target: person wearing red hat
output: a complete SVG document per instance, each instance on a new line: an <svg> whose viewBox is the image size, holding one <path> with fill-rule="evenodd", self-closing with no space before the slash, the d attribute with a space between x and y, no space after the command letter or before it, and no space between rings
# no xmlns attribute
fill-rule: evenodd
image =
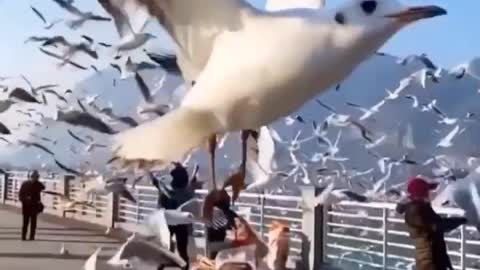
<svg viewBox="0 0 480 270"><path fill-rule="evenodd" d="M431 183L421 177L413 177L408 182L407 190L409 198L408 202L399 204L397 208L398 213L405 214L405 220L410 236L415 241L415 257L417 270L442 270L453 269L451 262L448 256L444 237L444 233L448 232L455 229L459 226L467 223L466 219L462 217L444 218L435 213L430 203L430 192L437 188L437 184Z"/></svg>

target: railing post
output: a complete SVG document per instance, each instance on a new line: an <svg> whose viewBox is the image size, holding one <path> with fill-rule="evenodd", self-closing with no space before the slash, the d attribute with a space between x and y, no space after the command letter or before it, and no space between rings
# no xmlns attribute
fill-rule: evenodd
<svg viewBox="0 0 480 270"><path fill-rule="evenodd" d="M383 259L382 257L383 269L385 270L387 269L388 257L388 216L389 212L388 208L383 208L383 217L382 215L383 223Z"/></svg>
<svg viewBox="0 0 480 270"><path fill-rule="evenodd" d="M323 206L319 205L313 209L306 209L303 211L302 222L302 229L304 236L304 242L302 246L302 261L306 263L309 270L320 269L323 262L323 229ZM311 186L300 187L303 201L310 202L314 201L315 196L319 193L319 189Z"/></svg>
<svg viewBox="0 0 480 270"><path fill-rule="evenodd" d="M136 199L137 197L136 204L136 224L139 224L140 222L140 210L139 206L140 198L140 194L139 189L136 189Z"/></svg>
<svg viewBox="0 0 480 270"><path fill-rule="evenodd" d="M115 227L115 223L118 210L118 196L114 193L112 192L106 196L107 198L106 211L104 219L105 219L103 223L104 223L106 227L113 228Z"/></svg>
<svg viewBox="0 0 480 270"><path fill-rule="evenodd" d="M0 195L0 197L2 204L5 204L7 198L8 186L8 182L9 174L7 173L5 173L1 179L0 179L2 187L2 191Z"/></svg>
<svg viewBox="0 0 480 270"><path fill-rule="evenodd" d="M60 183L61 185L61 191L65 198L70 198L70 183L75 177L71 175L65 175L62 182Z"/></svg>
<svg viewBox="0 0 480 270"><path fill-rule="evenodd" d="M462 225L460 228L460 238L461 236L460 249L461 254L460 261L460 268L461 270L465 270L466 268L466 248L465 250L466 244L467 231L465 225Z"/></svg>
<svg viewBox="0 0 480 270"><path fill-rule="evenodd" d="M262 194L260 198L261 198L260 207L260 225L261 223L260 230L260 234L262 238L263 240L264 238L264 226L265 226L264 222L265 218L264 216L265 200L265 196Z"/></svg>

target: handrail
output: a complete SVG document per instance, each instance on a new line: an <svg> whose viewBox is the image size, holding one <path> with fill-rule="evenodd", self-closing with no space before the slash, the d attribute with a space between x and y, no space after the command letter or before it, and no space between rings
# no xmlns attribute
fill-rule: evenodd
<svg viewBox="0 0 480 270"><path fill-rule="evenodd" d="M243 192L234 207L259 231L259 235L265 236L269 224L276 219L291 226L291 254L297 256L304 251L304 237L311 241L310 248L316 260L333 263L348 263L376 268L402 270L414 261L412 254L414 248L405 227L403 217L396 213L394 203L376 202L358 203L360 202L343 201L331 206L319 206L320 212L300 208L307 193L300 196L275 195ZM94 196L93 202L99 208L93 209L78 206L73 213L65 213L60 198L44 196L46 212L66 217L109 226L129 228L144 221L156 209L158 193L154 187L138 185L132 193L138 199L136 204L122 198L116 198L112 195L102 196ZM455 269L466 270L480 270L476 262L480 260L480 241L475 237L476 229L470 226L464 226L445 237L446 242L458 248L449 250ZM70 198L79 198L82 187L70 177L49 174L44 172L39 179L47 185L47 189L61 193ZM18 192L22 182L26 179L28 174L24 172L10 172L9 176L0 180L0 203L19 206ZM436 212L443 215L455 216L464 214L463 210L455 208L434 207ZM194 226L196 235L203 235L204 225L197 222ZM206 190L198 190L195 195L202 199L209 191ZM309 196L316 194L312 191Z"/></svg>

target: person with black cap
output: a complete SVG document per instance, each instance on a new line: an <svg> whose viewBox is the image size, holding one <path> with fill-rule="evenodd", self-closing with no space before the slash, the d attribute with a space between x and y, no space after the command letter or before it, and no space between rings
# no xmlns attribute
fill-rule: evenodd
<svg viewBox="0 0 480 270"><path fill-rule="evenodd" d="M462 217L444 218L435 213L430 203L430 191L436 189L438 185L430 182L420 177L414 177L409 180L407 190L409 197L407 203L401 203L397 205L397 211L401 214L405 214L405 220L410 236L415 242L415 257L417 270L442 270L453 269L452 265L447 253L447 249L444 238L444 233L454 230L459 226L467 223L467 219Z"/></svg>
<svg viewBox="0 0 480 270"><path fill-rule="evenodd" d="M189 184L189 176L185 167L178 163L174 163L175 167L170 172L172 179L171 184L171 188L166 195L164 192L160 193L159 200L159 207L167 209L177 209L181 205L194 197L194 191ZM169 226L170 234L175 236L177 249L180 256L187 262L189 262L188 249L188 239L190 231L190 225L178 225L174 226Z"/></svg>
<svg viewBox="0 0 480 270"><path fill-rule="evenodd" d="M34 241L35 236L37 221L37 217L39 213L43 212L44 205L41 202L41 192L46 188L39 180L39 175L38 171L34 170L30 175L30 179L22 183L19 193L19 199L22 204L23 225L22 226L22 241L25 241L27 233L29 222L30 224L30 235L29 239Z"/></svg>

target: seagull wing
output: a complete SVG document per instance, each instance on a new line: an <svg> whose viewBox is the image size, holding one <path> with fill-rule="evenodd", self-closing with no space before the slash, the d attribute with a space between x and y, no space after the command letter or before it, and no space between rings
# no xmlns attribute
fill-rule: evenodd
<svg viewBox="0 0 480 270"><path fill-rule="evenodd" d="M75 170L68 167L57 160L56 159L54 160L57 166L63 170L69 173L71 173L78 176L82 174L81 173Z"/></svg>
<svg viewBox="0 0 480 270"><path fill-rule="evenodd" d="M196 198L194 198L184 203L177 208L177 210L184 212L187 212L191 214L195 217L197 218L201 218L202 212L203 200Z"/></svg>
<svg viewBox="0 0 480 270"><path fill-rule="evenodd" d="M84 270L96 270L97 268L97 266L98 256L101 251L101 248L99 248L88 258L83 267Z"/></svg>
<svg viewBox="0 0 480 270"><path fill-rule="evenodd" d="M170 249L171 234L170 233L168 226L167 219L165 213L166 209L159 209L151 214L148 218L147 225L149 229L152 233L156 235L160 241L160 242L164 248Z"/></svg>
<svg viewBox="0 0 480 270"><path fill-rule="evenodd" d="M198 75L204 68L210 57L216 38L221 34L228 31L234 31L242 27L242 19L245 15L254 14L254 12L247 13L255 9L246 0L204 0L200 1L180 0L164 0L160 1L134 0L103 0L104 2L108 1L111 6L115 6L130 18L135 17L139 9L138 5L148 7L149 12L164 26L179 48L178 61L184 77L188 81L194 81Z"/></svg>
<svg viewBox="0 0 480 270"><path fill-rule="evenodd" d="M136 12L142 9L146 10L145 6L136 5L134 1L128 0L99 0L99 2L102 6L114 19L114 21L117 31L121 37L132 35L135 33L130 23L130 19L135 17L140 18L146 16L137 16ZM128 17L125 10L129 10Z"/></svg>
<svg viewBox="0 0 480 270"><path fill-rule="evenodd" d="M126 259L132 259L133 257L137 257L141 260L147 263L153 263L157 266L170 267L178 267L182 268L186 266L186 262L178 255L172 252L167 249L155 244L144 240L139 239L137 240L132 240L126 245L124 247L123 253L119 256L121 260Z"/></svg>
<svg viewBox="0 0 480 270"><path fill-rule="evenodd" d="M436 146L447 147L451 146L451 142L453 139L458 133L460 129L459 125L457 125L454 129L447 134Z"/></svg>
<svg viewBox="0 0 480 270"><path fill-rule="evenodd" d="M0 122L0 134L7 135L11 134L11 132L4 124Z"/></svg>
<svg viewBox="0 0 480 270"><path fill-rule="evenodd" d="M62 8L71 13L72 14L79 16L83 16L85 14L79 10L79 9L72 5L72 3L64 0L52 0L56 3Z"/></svg>
<svg viewBox="0 0 480 270"><path fill-rule="evenodd" d="M43 24L47 24L47 22L45 18L40 11L35 8L36 7L31 6L32 11L45 23Z"/></svg>
<svg viewBox="0 0 480 270"><path fill-rule="evenodd" d="M306 8L317 9L323 7L325 4L325 0L267 0L266 7L267 10L274 11L290 9L299 8Z"/></svg>
<svg viewBox="0 0 480 270"><path fill-rule="evenodd" d="M259 151L258 156L258 162L261 168L267 171L267 173L272 171L273 161L274 163L275 147L275 143L271 134L270 129L266 127L261 127L259 137L257 143Z"/></svg>

